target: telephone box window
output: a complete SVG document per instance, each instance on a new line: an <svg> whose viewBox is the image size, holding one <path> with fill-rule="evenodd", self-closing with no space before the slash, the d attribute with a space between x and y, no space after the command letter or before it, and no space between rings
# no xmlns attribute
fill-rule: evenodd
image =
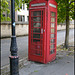
<svg viewBox="0 0 75 75"><path fill-rule="evenodd" d="M54 43L55 41L55 39L51 39L51 43Z"/></svg>
<svg viewBox="0 0 75 75"><path fill-rule="evenodd" d="M33 14L33 16L41 16L41 11L34 11Z"/></svg>
<svg viewBox="0 0 75 75"><path fill-rule="evenodd" d="M36 33L41 33L41 30L38 28L33 28L33 32Z"/></svg>
<svg viewBox="0 0 75 75"><path fill-rule="evenodd" d="M53 49L54 48L54 44L53 43L50 47L50 49Z"/></svg>
<svg viewBox="0 0 75 75"><path fill-rule="evenodd" d="M51 38L54 38L55 36L55 34L51 34Z"/></svg>
<svg viewBox="0 0 75 75"><path fill-rule="evenodd" d="M55 22L55 18L51 18L51 22Z"/></svg>
<svg viewBox="0 0 75 75"><path fill-rule="evenodd" d="M39 42L41 41L37 39L33 39L33 42Z"/></svg>
<svg viewBox="0 0 75 75"><path fill-rule="evenodd" d="M36 21L40 22L41 21L41 17L33 17L33 21L36 22Z"/></svg>
<svg viewBox="0 0 75 75"><path fill-rule="evenodd" d="M41 23L33 23L33 27L41 27Z"/></svg>
<svg viewBox="0 0 75 75"><path fill-rule="evenodd" d="M55 12L51 12L51 16L55 17Z"/></svg>
<svg viewBox="0 0 75 75"><path fill-rule="evenodd" d="M51 29L51 33L54 33L55 31L55 29Z"/></svg>
<svg viewBox="0 0 75 75"><path fill-rule="evenodd" d="M51 23L51 27L55 27L55 23Z"/></svg>
<svg viewBox="0 0 75 75"><path fill-rule="evenodd" d="M40 34L33 34L33 38L40 38Z"/></svg>
<svg viewBox="0 0 75 75"><path fill-rule="evenodd" d="M54 49L50 51L50 54L53 54L54 53Z"/></svg>

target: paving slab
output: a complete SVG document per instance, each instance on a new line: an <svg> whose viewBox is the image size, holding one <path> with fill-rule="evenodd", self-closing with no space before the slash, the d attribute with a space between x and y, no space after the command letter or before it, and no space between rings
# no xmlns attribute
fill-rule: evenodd
<svg viewBox="0 0 75 75"><path fill-rule="evenodd" d="M58 52L57 56L55 61L47 63L48 64L36 63L38 62L27 61L28 64L24 65L26 66L21 69L20 70L20 75L74 75L74 56L73 55L69 55L68 57L67 53L68 54L67 50L65 53L65 51L61 52L62 51Z"/></svg>

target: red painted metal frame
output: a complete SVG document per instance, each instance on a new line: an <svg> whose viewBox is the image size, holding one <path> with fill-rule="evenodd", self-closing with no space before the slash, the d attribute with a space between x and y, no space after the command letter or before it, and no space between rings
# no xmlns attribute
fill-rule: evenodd
<svg viewBox="0 0 75 75"><path fill-rule="evenodd" d="M28 54L28 60L40 62L44 63L48 63L49 61L53 61L56 57L56 52L57 38L57 2L56 4L55 0L33 0L30 2L29 9L30 9L29 12L29 40L28 49L29 47ZM43 34L43 39L40 38L41 41L42 39L42 48L43 46L42 51L42 56L40 55L35 55L31 54L32 51L31 46L36 45L38 45L36 43L32 45L31 44L31 33L33 34L33 32L31 32L31 14L32 11L43 11L43 32L42 36ZM55 12L56 13L56 17L54 18L56 18L56 22L54 22L55 24L55 28L54 26L55 30L55 33L51 33L50 30L51 32L51 12ZM44 6L39 6L31 7L31 4L36 4L37 3L46 3L46 5ZM54 44L55 45L53 49L56 49L54 50L56 51L52 54L50 54L50 52L52 49L50 49L51 44ZM54 8L50 6L49 7L49 3L56 5L56 8ZM54 43L50 43L51 39L55 39L55 42ZM55 38L50 38L51 36L51 34L55 34ZM39 34L41 35L41 33L36 33Z"/></svg>

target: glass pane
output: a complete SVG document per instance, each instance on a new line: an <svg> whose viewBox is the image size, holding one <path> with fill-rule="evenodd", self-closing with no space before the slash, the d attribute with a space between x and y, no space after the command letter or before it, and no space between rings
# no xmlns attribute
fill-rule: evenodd
<svg viewBox="0 0 75 75"><path fill-rule="evenodd" d="M33 16L41 16L41 11L34 11L33 14Z"/></svg>
<svg viewBox="0 0 75 75"><path fill-rule="evenodd" d="M33 28L33 32L36 33L41 33L41 32L40 28Z"/></svg>
<svg viewBox="0 0 75 75"><path fill-rule="evenodd" d="M41 23L33 23L33 27L41 27Z"/></svg>
<svg viewBox="0 0 75 75"><path fill-rule="evenodd" d="M55 34L51 34L51 38L54 38L55 36Z"/></svg>
<svg viewBox="0 0 75 75"><path fill-rule="evenodd" d="M18 21L22 21L22 15L18 15Z"/></svg>
<svg viewBox="0 0 75 75"><path fill-rule="evenodd" d="M33 42L37 42L41 40L35 39L33 39Z"/></svg>
<svg viewBox="0 0 75 75"><path fill-rule="evenodd" d="M54 49L50 51L50 54L53 54L54 53Z"/></svg>
<svg viewBox="0 0 75 75"><path fill-rule="evenodd" d="M51 12L51 16L55 17L55 12Z"/></svg>
<svg viewBox="0 0 75 75"><path fill-rule="evenodd" d="M54 33L56 31L53 29L51 29L51 33Z"/></svg>
<svg viewBox="0 0 75 75"><path fill-rule="evenodd" d="M53 43L50 47L50 49L53 49L54 48L54 44Z"/></svg>
<svg viewBox="0 0 75 75"><path fill-rule="evenodd" d="M25 22L25 16L23 16L22 19L23 22Z"/></svg>
<svg viewBox="0 0 75 75"><path fill-rule="evenodd" d="M51 27L55 27L55 23L51 23Z"/></svg>
<svg viewBox="0 0 75 75"><path fill-rule="evenodd" d="M51 43L54 43L56 41L53 39L51 39Z"/></svg>
<svg viewBox="0 0 75 75"><path fill-rule="evenodd" d="M41 17L33 17L33 20L34 22L41 21Z"/></svg>
<svg viewBox="0 0 75 75"><path fill-rule="evenodd" d="M51 22L55 22L55 18L51 18Z"/></svg>
<svg viewBox="0 0 75 75"><path fill-rule="evenodd" d="M40 34L33 34L33 38L40 38Z"/></svg>

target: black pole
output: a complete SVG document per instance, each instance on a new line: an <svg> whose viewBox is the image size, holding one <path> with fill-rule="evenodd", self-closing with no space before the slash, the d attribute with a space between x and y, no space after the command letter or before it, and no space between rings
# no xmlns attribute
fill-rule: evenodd
<svg viewBox="0 0 75 75"><path fill-rule="evenodd" d="M18 59L17 50L18 52L17 46L15 32L15 0L11 0L11 21L12 27L12 31L11 44L10 48L11 56L9 57L10 59L10 75L19 75L19 70L18 63Z"/></svg>

